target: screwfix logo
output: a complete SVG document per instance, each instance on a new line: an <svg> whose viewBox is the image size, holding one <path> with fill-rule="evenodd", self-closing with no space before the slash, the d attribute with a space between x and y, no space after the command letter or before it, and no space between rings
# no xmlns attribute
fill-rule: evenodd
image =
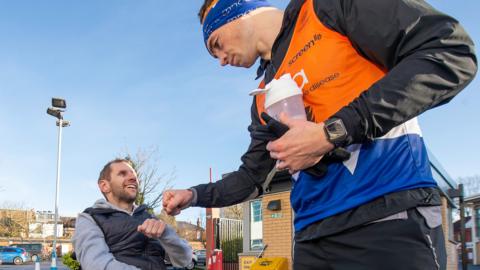
<svg viewBox="0 0 480 270"><path fill-rule="evenodd" d="M292 59L290 59L288 63L290 67L293 64L304 54L311 48L315 46L317 42L321 40L322 36L321 34L314 34L314 35L311 40L310 40L294 55Z"/></svg>

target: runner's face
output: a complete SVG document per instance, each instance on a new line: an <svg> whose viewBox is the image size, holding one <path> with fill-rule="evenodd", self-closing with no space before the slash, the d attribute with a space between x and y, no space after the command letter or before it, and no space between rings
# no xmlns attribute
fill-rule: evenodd
<svg viewBox="0 0 480 270"><path fill-rule="evenodd" d="M228 65L249 68L254 64L259 55L256 49L256 43L254 39L254 29L249 25L248 20L241 18L226 24L213 32L210 36L207 42L207 46L210 53L216 58L217 58L222 66Z"/></svg>

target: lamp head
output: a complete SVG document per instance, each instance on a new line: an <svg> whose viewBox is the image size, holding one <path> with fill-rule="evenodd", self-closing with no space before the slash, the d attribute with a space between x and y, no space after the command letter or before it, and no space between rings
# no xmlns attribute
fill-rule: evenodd
<svg viewBox="0 0 480 270"><path fill-rule="evenodd" d="M48 114L57 118L58 119L63 119L63 117L61 113L61 110L52 108L51 107L47 109L47 114Z"/></svg>
<svg viewBox="0 0 480 270"><path fill-rule="evenodd" d="M281 210L281 200L273 200L268 202L267 209L271 211L277 211Z"/></svg>
<svg viewBox="0 0 480 270"><path fill-rule="evenodd" d="M61 98L52 98L52 106L55 108L66 109L66 100L65 100Z"/></svg>
<svg viewBox="0 0 480 270"><path fill-rule="evenodd" d="M62 127L66 127L70 126L70 121L64 120L62 122ZM60 121L58 120L57 119L56 126L59 126L60 125Z"/></svg>

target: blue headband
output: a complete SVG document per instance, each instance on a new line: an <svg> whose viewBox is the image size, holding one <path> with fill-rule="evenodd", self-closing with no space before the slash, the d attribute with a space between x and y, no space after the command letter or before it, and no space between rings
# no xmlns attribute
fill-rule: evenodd
<svg viewBox="0 0 480 270"><path fill-rule="evenodd" d="M272 6L265 0L219 0L208 12L205 18L203 25L203 31L204 41L206 45L208 39L213 32L222 26L236 19L241 17L258 8L263 7L267 7Z"/></svg>

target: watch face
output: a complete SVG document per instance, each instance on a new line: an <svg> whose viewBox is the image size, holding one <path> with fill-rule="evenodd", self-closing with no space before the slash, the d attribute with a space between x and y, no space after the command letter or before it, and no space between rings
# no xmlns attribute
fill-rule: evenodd
<svg viewBox="0 0 480 270"><path fill-rule="evenodd" d="M329 138L332 142L344 139L346 136L346 130L341 119L337 119L331 122L330 122L325 126L327 130Z"/></svg>

